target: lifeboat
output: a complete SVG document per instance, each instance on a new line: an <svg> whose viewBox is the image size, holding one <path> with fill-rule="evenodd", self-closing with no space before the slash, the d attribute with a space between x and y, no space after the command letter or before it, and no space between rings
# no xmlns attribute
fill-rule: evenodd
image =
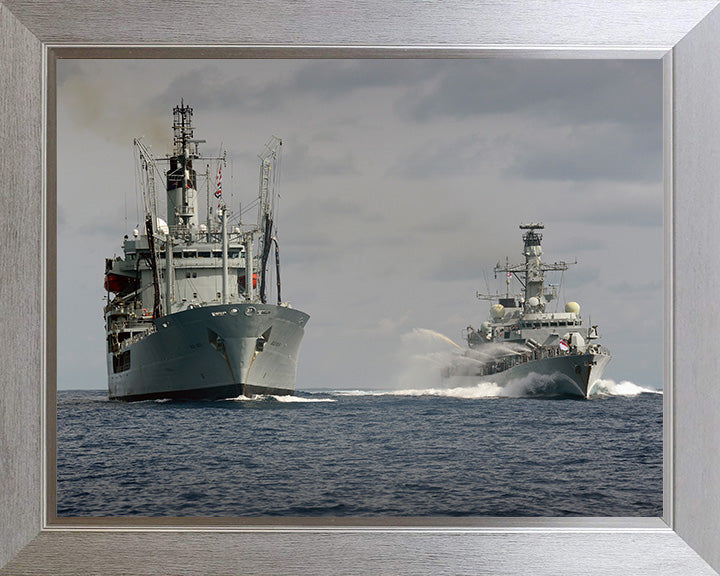
<svg viewBox="0 0 720 576"><path fill-rule="evenodd" d="M238 275L238 284L241 290L245 290L246 286L245 274L240 274L242 275ZM256 289L258 284L258 274L254 272L253 277L253 288Z"/></svg>

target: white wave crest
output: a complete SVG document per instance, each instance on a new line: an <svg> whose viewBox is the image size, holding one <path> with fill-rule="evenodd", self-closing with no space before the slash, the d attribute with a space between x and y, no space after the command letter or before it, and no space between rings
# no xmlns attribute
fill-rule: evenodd
<svg viewBox="0 0 720 576"><path fill-rule="evenodd" d="M236 401L240 402L251 401L263 400L265 397L261 395L257 395L247 396L242 395L235 397L231 397L223 399L223 401Z"/></svg>
<svg viewBox="0 0 720 576"><path fill-rule="evenodd" d="M336 400L332 398L310 398L287 395L278 396L276 395L271 395L270 397L279 402L286 403L307 403L336 402Z"/></svg>
<svg viewBox="0 0 720 576"><path fill-rule="evenodd" d="M495 397L499 387L492 383L481 383L476 386L466 387L446 388L430 388L414 389L392 390L350 390L344 391L340 390L332 392L334 395L341 396L435 396L439 397L476 398Z"/></svg>
<svg viewBox="0 0 720 576"><path fill-rule="evenodd" d="M332 398L309 398L290 395L267 395L258 394L247 397L243 395L233 398L227 398L226 401L250 402L257 401L264 401L271 400L283 403L306 403L329 402L336 402L336 400Z"/></svg>
<svg viewBox="0 0 720 576"><path fill-rule="evenodd" d="M357 389L353 390L334 390L329 392L330 394L338 396L368 396L387 395L390 391L380 391L364 390Z"/></svg>
<svg viewBox="0 0 720 576"><path fill-rule="evenodd" d="M643 387L629 381L622 381L618 382L608 379L603 379L596 382L591 392L592 396L600 395L611 396L636 396L644 393L657 394L663 395L662 390L659 390Z"/></svg>
<svg viewBox="0 0 720 576"><path fill-rule="evenodd" d="M478 381L468 384L468 377L450 378L446 381L449 385L445 387L432 386L424 387L418 386L395 390L359 390L333 391L332 395L345 396L426 396L467 399L516 398L528 398L564 396L569 393L567 377L560 373L550 375L533 373L527 376L509 381L501 385L490 381ZM662 394L662 391L639 386L629 381L598 380L591 393L591 397L626 396L635 396L645 393Z"/></svg>
<svg viewBox="0 0 720 576"><path fill-rule="evenodd" d="M503 396L503 388L492 382L481 382L473 386L462 386L450 388L438 388L416 389L399 390L390 392L387 394L401 396L431 396L452 398L471 399L494 398Z"/></svg>
<svg viewBox="0 0 720 576"><path fill-rule="evenodd" d="M444 387L431 386L425 387L416 387L394 390L364 390L337 391L332 394L355 396L429 396L466 399L509 398L548 396L557 395L557 384L565 377L560 374L542 375L533 373L524 377L509 381L503 385L490 381L482 381L479 376L475 382L468 383L468 377L446 379L448 386Z"/></svg>

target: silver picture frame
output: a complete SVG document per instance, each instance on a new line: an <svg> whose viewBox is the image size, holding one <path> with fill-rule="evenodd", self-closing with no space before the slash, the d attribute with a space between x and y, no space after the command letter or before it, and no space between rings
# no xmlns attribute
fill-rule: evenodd
<svg viewBox="0 0 720 576"><path fill-rule="evenodd" d="M0 340L3 348L0 381L0 574L528 574L715 574L720 567L720 450L720 386L714 386L719 355L714 341L720 273L711 248L720 244L720 229L713 220L718 210L720 98L720 11L717 0L616 1L599 4L589 1L460 0L454 3L311 0L301 4L250 0L200 1L192 4L131 0L73 0L54 4L20 0L1 0L0 5L0 173L3 177L0 217ZM210 57L372 58L389 57L662 58L664 74L665 245L664 518L429 519L419 520L259 522L177 519L60 522L54 515L55 351L55 207L54 77L57 57L205 58Z"/></svg>

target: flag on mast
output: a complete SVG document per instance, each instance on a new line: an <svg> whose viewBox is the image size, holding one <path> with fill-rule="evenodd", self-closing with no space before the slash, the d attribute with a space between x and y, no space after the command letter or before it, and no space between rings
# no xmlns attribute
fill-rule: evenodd
<svg viewBox="0 0 720 576"><path fill-rule="evenodd" d="M222 164L220 164L218 168L218 172L216 180L216 187L215 196L216 198L220 198L222 194Z"/></svg>

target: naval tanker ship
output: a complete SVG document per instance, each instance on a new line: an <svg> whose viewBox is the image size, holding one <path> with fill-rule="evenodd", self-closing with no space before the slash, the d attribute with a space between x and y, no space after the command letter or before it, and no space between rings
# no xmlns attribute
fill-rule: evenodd
<svg viewBox="0 0 720 576"><path fill-rule="evenodd" d="M123 256L106 259L105 272L106 305L105 310L109 399L129 401L152 399L218 399L259 394L286 395L294 393L299 348L309 316L281 300L278 245L274 217L278 196L278 180L281 140L272 136L261 153L259 195L246 210L257 208L257 221L246 227L242 222L240 208L234 216L222 197L222 169L227 163L226 154L214 157L200 156L192 122L193 110L182 102L173 109L173 154L155 158L141 140L134 140L145 213L144 230L134 229L132 239L126 235L122 244ZM275 261L277 303L269 303L266 275L272 251ZM159 217L155 186L158 179L166 191L166 219ZM204 223L200 220L198 189L204 177L207 198Z"/></svg>
<svg viewBox="0 0 720 576"><path fill-rule="evenodd" d="M584 328L579 305L575 302L567 302L563 312L548 311L548 302L557 299L557 286L545 286L545 271L567 271L569 264L563 261L548 264L541 261L543 224L533 223L519 226L522 231L524 263L511 266L507 258L504 266L497 264L494 274L502 273L506 280L506 295L476 294L479 299L492 301L489 320L482 323L478 329L468 326L463 333L469 348L454 356L451 363L443 369L443 376L454 384L473 385L483 381L502 386L521 379L527 379L526 386L528 393L546 396L562 396L589 397L611 358L609 350L597 342L599 338L597 324ZM510 285L514 277L524 289L520 294L512 295Z"/></svg>

